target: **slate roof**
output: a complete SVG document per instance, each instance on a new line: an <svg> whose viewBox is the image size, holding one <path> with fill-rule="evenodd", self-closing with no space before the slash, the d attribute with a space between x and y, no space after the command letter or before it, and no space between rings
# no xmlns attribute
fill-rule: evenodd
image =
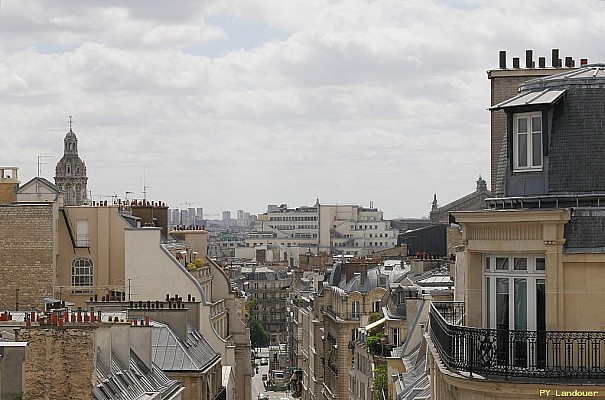
<svg viewBox="0 0 605 400"><path fill-rule="evenodd" d="M389 288L392 283L397 282L409 273L409 266L402 266L400 262L396 265L390 264L385 269L385 265L381 265L368 269L366 275L363 286L360 275L356 275L348 281L346 279L346 274L344 270L347 268L347 264L337 264L331 272L328 281L330 286L337 286L345 292L350 292L357 291L361 293L367 293L375 288L380 287ZM386 276L386 285L379 284L379 276Z"/></svg>
<svg viewBox="0 0 605 400"><path fill-rule="evenodd" d="M152 321L152 356L154 363L158 365L163 371L181 371L200 372L209 367L220 358L220 354L207 342L200 332L188 326L187 340L184 343L173 330L167 325L156 321Z"/></svg>
<svg viewBox="0 0 605 400"><path fill-rule="evenodd" d="M129 366L125 366L114 356L109 367L101 362L101 357L97 358L96 373L96 381L99 383L93 388L92 393L95 398L99 400L110 400L108 399L126 400L145 399L151 393L161 392L161 399L172 399L185 388L177 381L169 379L165 374L157 365L153 364L151 369L147 368L141 359L131 350Z"/></svg>

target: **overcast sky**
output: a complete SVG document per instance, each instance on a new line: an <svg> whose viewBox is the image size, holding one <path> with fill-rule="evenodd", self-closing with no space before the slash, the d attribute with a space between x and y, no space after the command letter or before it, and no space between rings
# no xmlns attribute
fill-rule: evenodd
<svg viewBox="0 0 605 400"><path fill-rule="evenodd" d="M534 60L543 55L550 63L551 48L559 48L561 57L588 58L590 62L605 62L605 1L357 0L92 0L0 0L0 166L18 166L22 184L37 175L37 156L44 155L41 175L53 182L55 165L62 155L69 114L73 115L80 155L86 164L93 201L115 195L142 198L143 186L148 186L147 199L165 201L170 207L203 207L207 215L240 208L255 214L265 212L267 204L313 205L317 196L322 203L375 204L388 218L427 216L435 192L441 206L473 191L479 174L489 181L489 82L485 71L498 67L498 50L507 50L509 66L513 56L524 59L526 49L534 49Z"/></svg>

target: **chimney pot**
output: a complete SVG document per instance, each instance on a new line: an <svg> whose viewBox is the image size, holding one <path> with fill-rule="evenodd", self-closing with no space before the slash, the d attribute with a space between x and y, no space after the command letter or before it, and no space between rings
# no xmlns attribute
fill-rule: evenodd
<svg viewBox="0 0 605 400"><path fill-rule="evenodd" d="M499 53L499 68L502 69L506 69L506 51L502 50Z"/></svg>
<svg viewBox="0 0 605 400"><path fill-rule="evenodd" d="M583 66L588 64L588 59L584 58L583 58L581 59L580 60L580 65Z"/></svg>
<svg viewBox="0 0 605 400"><path fill-rule="evenodd" d="M520 66L520 62L518 57L514 57L513 60L513 68L519 68Z"/></svg>
<svg viewBox="0 0 605 400"><path fill-rule="evenodd" d="M533 68L533 52L531 49L527 49L529 50L526 50L526 68Z"/></svg>
<svg viewBox="0 0 605 400"><path fill-rule="evenodd" d="M552 49L552 67L558 68L559 66L559 49Z"/></svg>
<svg viewBox="0 0 605 400"><path fill-rule="evenodd" d="M570 56L566 57L565 58L565 66L569 68L571 68L573 65L573 61L572 57L568 57Z"/></svg>
<svg viewBox="0 0 605 400"><path fill-rule="evenodd" d="M539 68L545 68L545 62L546 64L545 58L546 57L539 57Z"/></svg>

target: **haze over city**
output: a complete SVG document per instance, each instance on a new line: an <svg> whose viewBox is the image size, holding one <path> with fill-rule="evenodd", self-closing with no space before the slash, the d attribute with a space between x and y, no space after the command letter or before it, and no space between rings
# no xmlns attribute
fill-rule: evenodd
<svg viewBox="0 0 605 400"><path fill-rule="evenodd" d="M489 181L489 83L485 71L498 66L498 50L507 50L509 57L523 57L525 49L533 49L535 57L549 56L552 47L560 48L562 55L589 59L590 63L603 61L602 45L605 33L605 2L596 1L405 1L394 0L304 1L99 1L5 0L0 5L0 135L2 164L18 166L22 183L37 175L37 157L43 155L40 175L52 181L72 114L81 158L86 162L93 201L116 195L142 198L144 185L149 199L165 201L170 207L203 207L208 214L245 209L256 214L265 212L267 204L313 205L318 197L322 203L374 204L387 218L427 216L434 192L442 205L474 190L479 173Z"/></svg>

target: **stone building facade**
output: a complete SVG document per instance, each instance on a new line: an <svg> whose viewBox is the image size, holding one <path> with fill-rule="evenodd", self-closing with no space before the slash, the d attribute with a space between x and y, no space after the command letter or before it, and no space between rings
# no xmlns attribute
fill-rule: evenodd
<svg viewBox="0 0 605 400"><path fill-rule="evenodd" d="M92 393L93 378L95 370L94 337L95 327L80 327L76 329L43 329L33 328L20 330L19 340L28 342L28 355L24 373L25 379L24 398L45 399L50 395L54 398L77 400L95 399Z"/></svg>
<svg viewBox="0 0 605 400"><path fill-rule="evenodd" d="M0 309L28 309L33 306L39 306L41 299L52 295L55 276L54 266L53 205L46 203L36 204L0 204L0 283Z"/></svg>

